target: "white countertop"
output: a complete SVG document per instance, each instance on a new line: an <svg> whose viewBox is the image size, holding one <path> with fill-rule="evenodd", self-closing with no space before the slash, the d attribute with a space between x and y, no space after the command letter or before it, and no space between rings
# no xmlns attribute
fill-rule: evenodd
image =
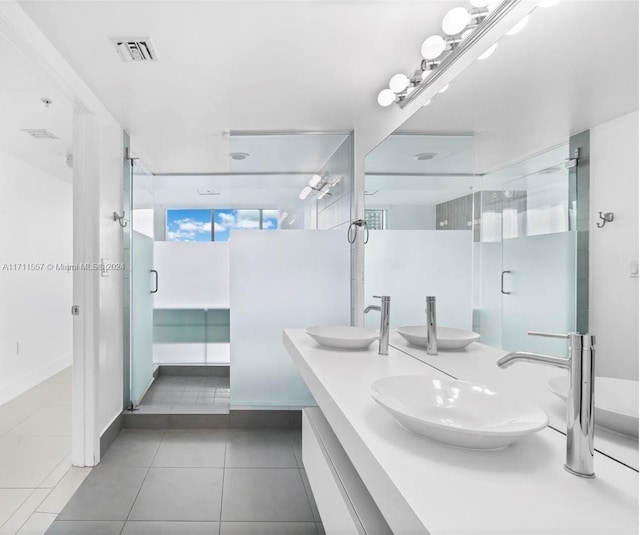
<svg viewBox="0 0 640 535"><path fill-rule="evenodd" d="M566 436L548 428L502 451L488 452L461 450L424 439L400 427L391 416L369 396L369 386L374 380L391 375L445 375L392 347L388 357L377 356L377 343L366 351L344 352L321 348L302 330L284 330L284 343L323 412L390 526L397 535L428 533L432 535L556 534L595 535L638 534L638 473L603 455L596 454L595 464L596 478L591 480L571 476L564 469ZM522 364L499 372L504 373L507 388L547 406L548 401L537 386L557 374L557 370L529 364ZM475 343L467 352L493 364L505 352ZM483 368L478 361L478 373ZM402 344L394 337L394 344Z"/></svg>

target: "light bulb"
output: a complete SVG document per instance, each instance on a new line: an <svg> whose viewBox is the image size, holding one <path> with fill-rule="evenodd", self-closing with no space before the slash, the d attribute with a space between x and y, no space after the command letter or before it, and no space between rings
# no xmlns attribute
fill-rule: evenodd
<svg viewBox="0 0 640 535"><path fill-rule="evenodd" d="M328 184L324 186L321 191L317 198L319 200L320 200L326 196L330 189L330 185Z"/></svg>
<svg viewBox="0 0 640 535"><path fill-rule="evenodd" d="M468 11L463 7L456 7L448 12L443 19L442 26L443 31L448 35L456 35L462 32L470 22L471 17Z"/></svg>
<svg viewBox="0 0 640 535"><path fill-rule="evenodd" d="M498 46L498 43L495 43L489 47L485 52L478 57L479 60L484 60L490 57L494 53Z"/></svg>
<svg viewBox="0 0 640 535"><path fill-rule="evenodd" d="M431 100L429 100L421 107L426 107L430 105L431 104Z"/></svg>
<svg viewBox="0 0 640 535"><path fill-rule="evenodd" d="M529 20L529 16L528 15L525 17L509 31L505 34L510 36L515 35L522 31L526 26L527 25Z"/></svg>
<svg viewBox="0 0 640 535"><path fill-rule="evenodd" d="M316 174L312 176L309 182L309 185L313 188L314 188L322 181L322 177L321 176Z"/></svg>
<svg viewBox="0 0 640 535"><path fill-rule="evenodd" d="M378 95L377 100L379 105L385 107L389 106L395 102L396 96L394 92L390 89L383 89Z"/></svg>
<svg viewBox="0 0 640 535"><path fill-rule="evenodd" d="M470 0L471 5L476 8L482 8L487 6L491 1L492 0Z"/></svg>
<svg viewBox="0 0 640 535"><path fill-rule="evenodd" d="M466 39L469 36L474 32L475 28L474 26L473 28L469 28L466 30L462 32L461 37L462 40Z"/></svg>
<svg viewBox="0 0 640 535"><path fill-rule="evenodd" d="M439 93L444 93L449 89L450 85L451 84L448 84L440 90Z"/></svg>
<svg viewBox="0 0 640 535"><path fill-rule="evenodd" d="M545 8L554 6L560 1L558 0L543 0L539 5L539 7L541 7Z"/></svg>
<svg viewBox="0 0 640 535"><path fill-rule="evenodd" d="M487 11L488 9L489 13L493 12L502 2L504 0L493 0L489 2L487 6Z"/></svg>
<svg viewBox="0 0 640 535"><path fill-rule="evenodd" d="M436 59L438 57L445 51L446 47L446 42L444 38L439 35L433 35L425 40L422 45L421 50L422 55L425 59L430 60Z"/></svg>
<svg viewBox="0 0 640 535"><path fill-rule="evenodd" d="M299 197L301 200L305 200L313 190L312 189L310 186L305 186L302 190L299 195Z"/></svg>
<svg viewBox="0 0 640 535"><path fill-rule="evenodd" d="M396 94L401 93L409 86L409 78L405 75L400 73L393 76L390 80L389 84L389 88Z"/></svg>
<svg viewBox="0 0 640 535"><path fill-rule="evenodd" d="M278 218L279 224L281 224L282 225L288 216L289 215L287 211L283 211L280 215L279 220Z"/></svg>
<svg viewBox="0 0 640 535"><path fill-rule="evenodd" d="M423 71L421 75L422 80L424 80L428 78L432 73L433 71L430 69Z"/></svg>

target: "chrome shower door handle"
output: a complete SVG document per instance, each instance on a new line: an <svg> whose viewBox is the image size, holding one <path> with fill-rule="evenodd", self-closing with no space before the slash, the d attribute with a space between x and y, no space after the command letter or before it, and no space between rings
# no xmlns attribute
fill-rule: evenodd
<svg viewBox="0 0 640 535"><path fill-rule="evenodd" d="M512 292L509 292L505 291L504 286L504 276L505 274L509 274L512 272L508 270L504 270L501 274L501 293L505 295L508 295Z"/></svg>
<svg viewBox="0 0 640 535"><path fill-rule="evenodd" d="M151 294L154 294L158 292L159 286L159 280L158 273L157 271L152 269L152 270L149 271L154 274L155 288L155 289L150 291Z"/></svg>

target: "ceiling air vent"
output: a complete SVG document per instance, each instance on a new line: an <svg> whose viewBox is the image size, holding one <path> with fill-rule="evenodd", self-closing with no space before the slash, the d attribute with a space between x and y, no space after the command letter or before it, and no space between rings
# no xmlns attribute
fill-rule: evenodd
<svg viewBox="0 0 640 535"><path fill-rule="evenodd" d="M153 61L157 60L157 55L153 46L149 38L145 38L141 39L115 39L113 40L120 55L122 60L126 62L134 62Z"/></svg>
<svg viewBox="0 0 640 535"><path fill-rule="evenodd" d="M24 129L22 130L31 136L36 139L60 139L51 132L45 129Z"/></svg>

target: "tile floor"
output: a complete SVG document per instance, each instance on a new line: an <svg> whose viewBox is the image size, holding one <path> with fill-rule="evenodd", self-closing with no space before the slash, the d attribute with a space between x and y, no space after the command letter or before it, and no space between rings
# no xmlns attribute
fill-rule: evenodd
<svg viewBox="0 0 640 535"><path fill-rule="evenodd" d="M71 367L60 373L0 407L0 535L28 534L41 535L45 532L91 470L71 467Z"/></svg>
<svg viewBox="0 0 640 535"><path fill-rule="evenodd" d="M229 414L229 377L183 376L160 375L154 381L137 409L142 413L179 414Z"/></svg>
<svg viewBox="0 0 640 535"><path fill-rule="evenodd" d="M52 535L78 534L169 535L213 534L218 535L323 535L324 531L301 462L301 431L272 431L233 429L207 430L122 430L99 466L92 471L46 533Z"/></svg>

